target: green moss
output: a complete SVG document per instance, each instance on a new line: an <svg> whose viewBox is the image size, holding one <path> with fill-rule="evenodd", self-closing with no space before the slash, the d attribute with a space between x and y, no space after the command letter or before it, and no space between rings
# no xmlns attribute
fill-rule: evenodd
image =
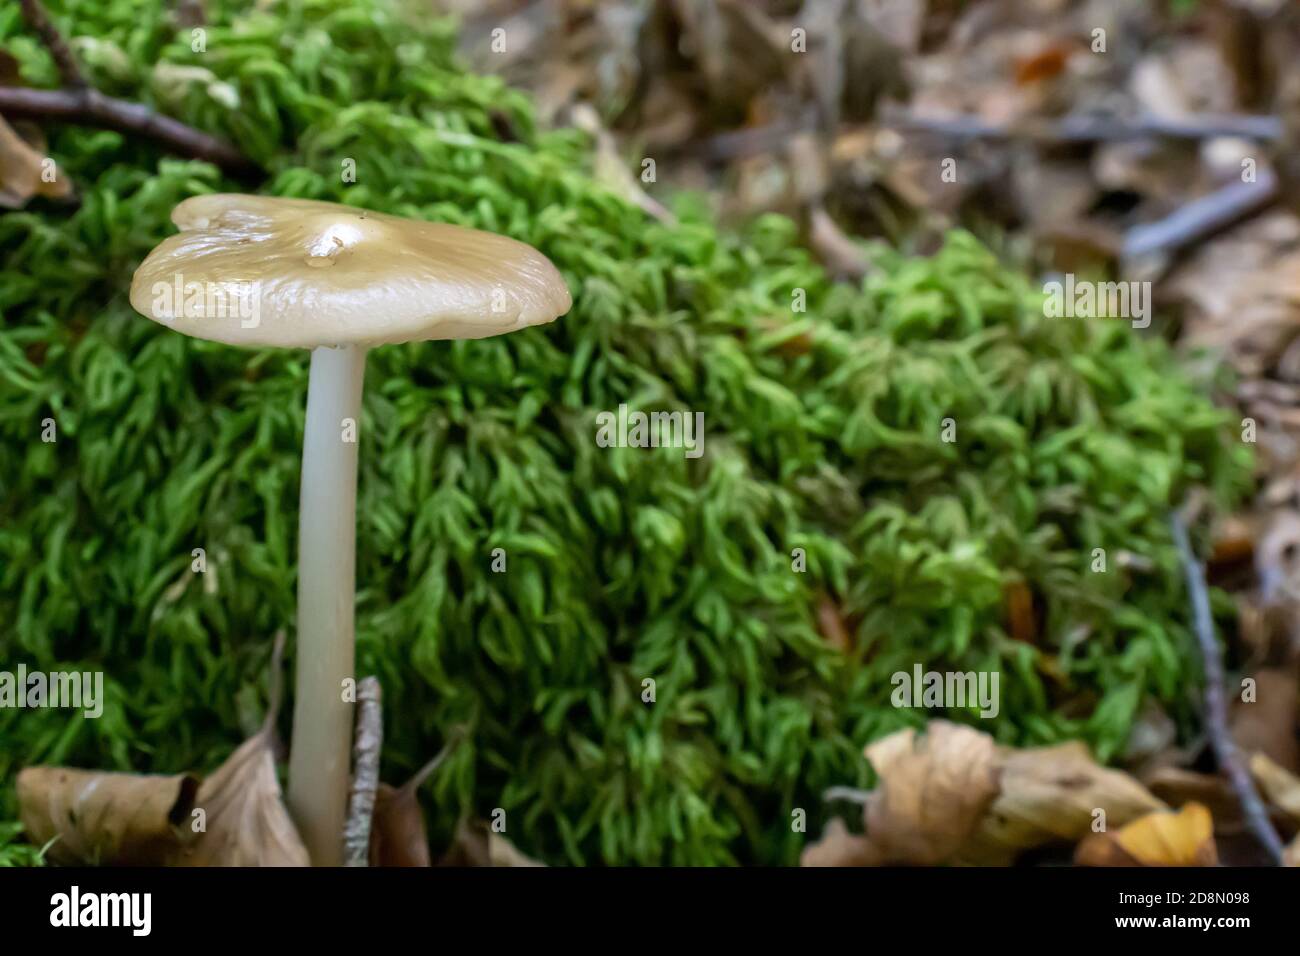
<svg viewBox="0 0 1300 956"><path fill-rule="evenodd" d="M980 726L1022 745L1079 736L1113 756L1148 696L1184 719L1195 671L1165 511L1194 482L1227 497L1247 476L1245 452L1159 343L1137 339L1122 321L1045 319L1035 291L965 234L926 261L890 257L860 289L833 285L799 245L790 221L767 217L737 238L684 208L680 226L659 225L590 180L586 142L574 132L538 132L526 97L454 64L450 27L373 0L277 2L268 14L210 1L206 52L195 53L156 0L89 0L49 4L69 33L99 38L94 80L112 92L152 102L235 142L270 168L264 192L327 199L504 232L541 248L562 269L576 298L573 313L549 327L484 341L385 347L370 355L362 432L357 572L359 668L384 682L387 779L400 781L463 722L472 733L425 791L435 842L446 840L458 815L506 808L510 838L550 862L667 863L792 862L806 836L790 831L791 809L808 808L815 830L824 786L863 781L862 745L925 714L891 708L889 674L912 666L1003 671L1002 713ZM110 699L98 721L54 711L0 710L0 820L15 818L12 775L31 762L161 771L212 767L257 723L272 633L294 625L296 506L307 355L237 350L172 334L134 314L124 295L138 259L170 231L170 208L195 192L236 188L203 163L182 161L110 132L52 130L50 151L84 196L76 212L44 206L0 217L0 660L43 669L103 668ZM596 447L596 414L619 406L704 412L707 455ZM29 82L53 84L53 68L9 4L0 13L0 43L20 58ZM1003 586L1028 581L1043 613L1037 645L1010 639L1004 625ZM816 628L817 593L834 593L857 627L850 655L830 650ZM239 95L209 84L153 83L156 62L205 66ZM1150 557L1154 571L1131 575L1114 563L1120 549ZM0 860L27 861L32 854L0 828ZM210 572L189 578L192 548L206 549ZM1105 575L1088 570L1096 547L1112 556ZM509 553L507 574L488 568L495 547ZM957 444L938 440L946 417L958 422ZM791 573L792 549L806 549L808 572ZM58 442L40 442L44 418L57 420ZM807 314L790 311L794 289L806 290ZM643 679L656 680L656 703L641 702ZM339 175L346 158L356 160L356 184Z"/></svg>

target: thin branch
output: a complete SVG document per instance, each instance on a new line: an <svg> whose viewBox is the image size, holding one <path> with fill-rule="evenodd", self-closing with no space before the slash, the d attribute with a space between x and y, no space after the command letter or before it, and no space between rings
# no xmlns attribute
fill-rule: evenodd
<svg viewBox="0 0 1300 956"><path fill-rule="evenodd" d="M1151 115L1128 118L1096 114L1081 114L1058 119L1028 120L1004 125L991 123L969 116L945 117L929 117L906 113L898 113L884 117L880 125L899 130L933 134L955 139L1026 140L1052 145L1116 142L1147 138L1160 138L1194 140L1233 137L1270 142L1281 140L1284 126L1279 118L1267 115L1209 114L1175 119Z"/></svg>
<svg viewBox="0 0 1300 956"><path fill-rule="evenodd" d="M379 781L379 767L383 736L381 697L381 687L376 677L368 676L359 683L357 690L358 713L354 741L354 769L344 832L344 863L351 868L368 866L372 823Z"/></svg>
<svg viewBox="0 0 1300 956"><path fill-rule="evenodd" d="M412 794L419 789L429 777L457 748L467 735L467 728L462 725L454 728L450 733L442 749L407 781L400 789L404 793Z"/></svg>
<svg viewBox="0 0 1300 956"><path fill-rule="evenodd" d="M86 87L87 83L66 42L61 34L50 19L40 0L20 0L21 12L28 25L38 34L42 42L50 52L65 86L77 89Z"/></svg>
<svg viewBox="0 0 1300 956"><path fill-rule="evenodd" d="M1089 114L1005 124L990 123L973 116L932 117L898 111L886 113L867 126L959 140L1026 141L1045 146L1113 142L1152 138L1199 140L1227 136L1272 143L1283 139L1283 124L1278 118L1266 115L1214 114L1174 119L1147 115L1130 119L1113 116ZM778 150L793 136L818 131L818 124L813 120L795 121L782 120L771 124L730 131L683 145L682 150L710 162L725 162Z"/></svg>
<svg viewBox="0 0 1300 956"><path fill-rule="evenodd" d="M109 97L90 87L55 90L0 86L0 114L10 118L61 121L142 136L151 139L176 154L210 162L236 178L251 178L262 174L260 167L226 142L159 113L144 105Z"/></svg>
<svg viewBox="0 0 1300 956"><path fill-rule="evenodd" d="M845 801L864 806L872 799L872 791L844 786L833 786L823 791L822 798L825 802Z"/></svg>
<svg viewBox="0 0 1300 956"><path fill-rule="evenodd" d="M0 114L9 118L61 121L150 138L178 155L211 162L235 178L253 178L264 174L259 166L224 141L165 116L143 105L106 96L88 84L65 40L53 23L39 0L20 0L22 16L52 54L65 88L53 90L0 85Z"/></svg>
<svg viewBox="0 0 1300 956"><path fill-rule="evenodd" d="M283 627L274 634L269 673L270 684L267 709L260 733L269 735L273 730L281 706L283 695L283 685L282 662L286 636Z"/></svg>
<svg viewBox="0 0 1300 956"><path fill-rule="evenodd" d="M1124 237L1121 253L1125 258L1175 251L1193 243L1206 239L1256 213L1273 202L1279 194L1279 179L1269 168L1261 167L1256 182L1233 181L1213 192L1189 202L1162 219L1134 227Z"/></svg>
<svg viewBox="0 0 1300 956"><path fill-rule="evenodd" d="M1228 727L1224 674L1218 644L1216 640L1203 568L1192 551L1182 517L1176 511L1171 517L1173 536L1182 562L1193 611L1193 625L1202 659L1205 679L1205 720L1207 732L1220 767L1225 772L1241 806L1244 821L1276 865L1283 865L1283 843L1270 823L1267 811L1242 760Z"/></svg>

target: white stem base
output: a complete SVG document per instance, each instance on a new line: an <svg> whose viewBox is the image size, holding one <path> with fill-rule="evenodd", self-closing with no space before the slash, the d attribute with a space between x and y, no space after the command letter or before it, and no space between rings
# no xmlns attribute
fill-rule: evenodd
<svg viewBox="0 0 1300 956"><path fill-rule="evenodd" d="M315 866L341 865L344 833L354 705L343 700L345 680L354 678L355 516L359 427L366 349L353 347L314 349L311 357L301 478L295 704L286 801Z"/></svg>

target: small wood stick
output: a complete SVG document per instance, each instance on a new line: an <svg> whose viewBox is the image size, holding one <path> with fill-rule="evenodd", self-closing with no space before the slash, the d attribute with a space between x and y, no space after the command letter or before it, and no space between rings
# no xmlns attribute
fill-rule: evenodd
<svg viewBox="0 0 1300 956"><path fill-rule="evenodd" d="M379 768L383 734L382 724L381 689L377 678L369 675L359 683L357 691L358 712L354 742L354 770L344 831L344 865L351 867L368 867L371 829L379 780Z"/></svg>
<svg viewBox="0 0 1300 956"><path fill-rule="evenodd" d="M86 87L87 83L71 51L63 37L50 19L40 0L20 0L20 6L23 17L37 34L51 54L64 84L75 89Z"/></svg>
<svg viewBox="0 0 1300 956"><path fill-rule="evenodd" d="M1240 753L1228 728L1224 676L1219 648L1216 640L1203 569L1192 551L1182 517L1176 511L1171 517L1173 536L1182 561L1193 611L1193 624L1202 659L1205 679L1205 720L1207 732L1221 768L1226 774L1240 804L1246 824L1267 852L1274 865L1283 866L1283 844L1268 818L1268 813L1241 758Z"/></svg>

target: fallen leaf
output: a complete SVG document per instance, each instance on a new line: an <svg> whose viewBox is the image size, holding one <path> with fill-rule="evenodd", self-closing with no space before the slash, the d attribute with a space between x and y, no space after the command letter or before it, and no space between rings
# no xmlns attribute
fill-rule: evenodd
<svg viewBox="0 0 1300 956"><path fill-rule="evenodd" d="M1256 753L1250 758L1249 769L1267 801L1300 824L1300 778L1285 768L1280 766L1263 753Z"/></svg>
<svg viewBox="0 0 1300 956"><path fill-rule="evenodd" d="M281 697L280 664L284 641L284 631L277 632L271 656L271 695L262 729L236 749L218 770L204 780L198 791L194 809L202 811L203 828L173 857L172 866L311 866L309 855L284 804L276 772L274 753L274 727Z"/></svg>
<svg viewBox="0 0 1300 956"><path fill-rule="evenodd" d="M206 828L178 852L172 863L178 866L310 866L308 853L284 805L276 772L269 726L243 743L214 774L205 779L199 789L194 808L204 811Z"/></svg>
<svg viewBox="0 0 1300 956"><path fill-rule="evenodd" d="M1231 716L1231 733L1239 748L1246 752L1260 752L1291 773L1300 770L1300 748L1296 737L1297 715L1297 692L1296 677L1292 669L1262 668L1252 675L1255 682L1255 696L1253 701L1244 702L1239 691L1233 701Z"/></svg>
<svg viewBox="0 0 1300 956"><path fill-rule="evenodd" d="M177 828L187 820L199 785L197 778L187 774L170 776L88 771L65 767L28 767L19 773L16 784L20 816L30 841L39 846L49 843L48 860L63 864L160 865L181 845L183 831Z"/></svg>
<svg viewBox="0 0 1300 956"><path fill-rule="evenodd" d="M885 863L931 865L947 861L963 846L998 793L995 744L990 736L965 726L937 720L931 721L923 735L911 729L899 731L867 747L866 755L881 780L865 806L866 836Z"/></svg>
<svg viewBox="0 0 1300 956"><path fill-rule="evenodd" d="M1075 862L1084 866L1135 866L1158 867L1215 866L1219 862L1213 836L1213 820L1209 810L1200 803L1189 803L1176 812L1158 811L1146 815L1115 831L1091 834L1076 849Z"/></svg>
<svg viewBox="0 0 1300 956"><path fill-rule="evenodd" d="M19 209L35 196L58 199L69 197L72 190L70 179L59 170L52 160L17 133L4 119L0 117L0 208Z"/></svg>
<svg viewBox="0 0 1300 956"><path fill-rule="evenodd" d="M1089 832L1098 810L1104 810L1107 826L1122 825L1152 811L1165 809L1165 805L1128 774L1100 766L1083 743L1075 741L1049 747L1019 750L1002 749L998 756L1000 791L960 854L960 862L983 865L1009 865L1021 851L1056 842L1074 843Z"/></svg>
<svg viewBox="0 0 1300 956"><path fill-rule="evenodd" d="M432 865L425 820L415 790L381 783L377 793L371 830L370 865L386 867L428 867Z"/></svg>
<svg viewBox="0 0 1300 956"><path fill-rule="evenodd" d="M501 867L541 867L546 865L523 854L505 837L493 831L485 821L460 820L453 841L447 852L439 861L438 866Z"/></svg>
<svg viewBox="0 0 1300 956"><path fill-rule="evenodd" d="M418 798L419 789L465 738L466 730L462 727L453 730L442 750L422 767L400 788L381 783L378 788L372 821L369 860L371 866L396 867L427 867L432 865L425 819Z"/></svg>
<svg viewBox="0 0 1300 956"><path fill-rule="evenodd" d="M1027 643L1033 643L1037 634L1036 616L1034 611L1032 591L1024 581L1017 579L1008 582L1004 588L1004 601L1008 632L1013 639Z"/></svg>
<svg viewBox="0 0 1300 956"><path fill-rule="evenodd" d="M800 865L806 867L836 867L877 866L882 864L881 854L869 838L851 833L840 818L832 818L823 831L821 839L805 848L801 854Z"/></svg>

